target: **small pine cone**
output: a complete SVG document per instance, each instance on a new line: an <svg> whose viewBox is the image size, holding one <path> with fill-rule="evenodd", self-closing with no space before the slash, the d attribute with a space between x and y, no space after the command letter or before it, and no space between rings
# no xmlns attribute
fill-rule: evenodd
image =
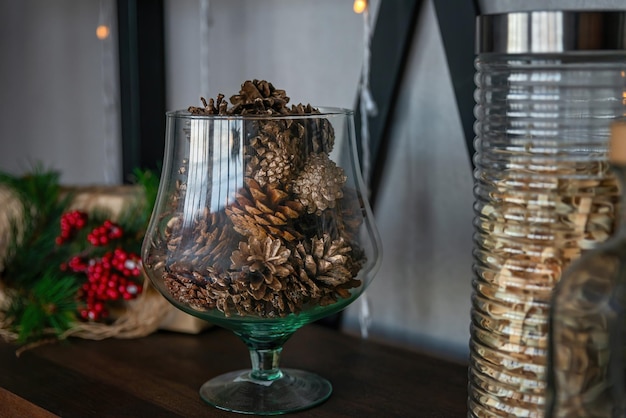
<svg viewBox="0 0 626 418"><path fill-rule="evenodd" d="M271 293L283 290L283 280L293 273L293 268L288 262L291 251L284 246L281 240L274 240L269 237L262 241L250 236L247 242L240 242L239 249L232 253L230 269L244 273L234 282L238 289L246 292L253 296L255 300L267 300L272 298Z"/></svg>
<svg viewBox="0 0 626 418"><path fill-rule="evenodd" d="M329 235L325 234L322 239L317 238L313 238L309 241L301 242L297 244L296 249L298 255L302 261L299 264L306 274L307 277L317 283L321 287L333 288L349 282L354 276L351 266L352 261L351 256L352 248L344 239L332 240Z"/></svg>
<svg viewBox="0 0 626 418"><path fill-rule="evenodd" d="M337 166L327 155L322 153L310 155L302 171L295 180L292 186L292 190L296 197L307 209L308 213L314 213L319 214L327 208L334 208L337 200L343 197L342 187L346 183L347 178L342 168Z"/></svg>
<svg viewBox="0 0 626 418"><path fill-rule="evenodd" d="M282 293L287 304L289 312L296 313L301 311L303 305L311 300L312 293L310 288L305 285L296 275L291 275L288 279L287 283L283 292Z"/></svg>
<svg viewBox="0 0 626 418"><path fill-rule="evenodd" d="M168 221L164 232L165 242L169 251L174 254L171 258L176 260L176 264L190 270L200 271L209 268L222 268L227 267L229 255L239 242L239 238L225 212L217 212L211 213L207 207L194 220L190 235L183 240L183 219L182 214L175 215Z"/></svg>
<svg viewBox="0 0 626 418"><path fill-rule="evenodd" d="M286 95L284 90L277 89L270 83L264 80L247 80L242 85L239 94L231 96L230 100L233 106L228 113L233 114L257 114L261 115L268 114L287 114L289 110L286 105L290 99Z"/></svg>
<svg viewBox="0 0 626 418"><path fill-rule="evenodd" d="M246 175L255 178L263 187L267 184L273 187L279 187L284 189L292 182L294 173L302 169L302 139L294 135L290 128L293 124L293 120L270 119L265 121L252 121L256 125L250 130L259 133L251 139L245 149L246 161Z"/></svg>
<svg viewBox="0 0 626 418"><path fill-rule="evenodd" d="M272 142L268 144L267 148L263 149L259 157L258 167L254 175L254 179L262 186L268 185L272 187L279 187L288 182L291 178L292 166L295 155L288 150Z"/></svg>
<svg viewBox="0 0 626 418"><path fill-rule="evenodd" d="M302 238L302 234L295 228L294 220L300 217L304 210L303 206L297 201L288 200L288 194L276 188L268 187L262 187L255 179L245 178L246 186L240 190L232 204L225 209L234 226L234 230L247 237L252 236L262 241L268 236L275 239L279 238L287 241L291 241Z"/></svg>
<svg viewBox="0 0 626 418"><path fill-rule="evenodd" d="M354 258L357 251L342 239L333 240L326 233L322 239L316 238L298 243L292 257L292 261L301 287L307 290L300 290L300 294L306 296L306 301L324 306L334 303L340 298L346 299L351 297L350 289L355 288L361 285L361 281L354 278L358 274L363 262L362 254L357 255L359 261Z"/></svg>
<svg viewBox="0 0 626 418"><path fill-rule="evenodd" d="M217 99L210 98L208 104L204 97L200 97L204 107L197 107L191 106L187 109L191 114L198 115L217 115L215 114L223 115L227 114L227 110L228 102L224 100L224 94L218 94Z"/></svg>
<svg viewBox="0 0 626 418"><path fill-rule="evenodd" d="M188 255L194 262L195 268L212 268L214 267L225 268L227 262L228 256L236 246L240 238L233 228L232 224L224 211L210 213L209 208L205 208L202 214L196 218L192 233L193 241L193 245L185 251L184 255Z"/></svg>
<svg viewBox="0 0 626 418"><path fill-rule="evenodd" d="M300 137L306 140L306 144L312 153L324 153L329 154L332 150L334 146L335 135L333 126L327 118L306 118L297 122L302 126ZM320 114L320 111L309 104L305 105L300 104L292 106L291 113L296 114L308 115L313 114Z"/></svg>

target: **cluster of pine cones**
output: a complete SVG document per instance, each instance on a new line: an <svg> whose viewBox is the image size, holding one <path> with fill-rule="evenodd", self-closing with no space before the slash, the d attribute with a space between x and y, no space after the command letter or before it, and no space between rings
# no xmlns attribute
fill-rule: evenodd
<svg viewBox="0 0 626 418"><path fill-rule="evenodd" d="M245 119L252 125L245 130L255 135L243 139L245 166L245 183L232 202L219 212L210 212L208 208L196 217L191 234L183 239L182 212L177 203L165 230L163 243L174 261L152 260L148 262L162 266L164 281L171 295L180 302L200 311L218 309L226 315L252 315L264 318L282 317L308 307L328 305L351 296L350 289L360 286L361 282L355 278L365 262L364 252L356 243L355 235L362 221L362 213L356 191L345 186L345 172L328 157L336 138L331 124L326 118L274 118L270 116L320 114L318 110L308 105L287 106L290 97L267 81L254 80L243 83L239 94L230 97L231 107L222 95L208 101L202 99L203 107L190 107L189 112L196 115L257 115L265 117ZM173 201L180 202L187 186L184 182L178 185L179 192ZM181 167L180 172L185 173L187 167Z"/></svg>

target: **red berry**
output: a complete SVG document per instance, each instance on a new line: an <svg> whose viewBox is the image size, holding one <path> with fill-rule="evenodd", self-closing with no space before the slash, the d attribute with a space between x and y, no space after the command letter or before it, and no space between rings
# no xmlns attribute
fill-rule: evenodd
<svg viewBox="0 0 626 418"><path fill-rule="evenodd" d="M73 211L65 213L61 216L60 222L61 232L55 241L57 245L61 245L68 240L73 237L74 234L85 226L87 218L87 214L83 212L79 211Z"/></svg>

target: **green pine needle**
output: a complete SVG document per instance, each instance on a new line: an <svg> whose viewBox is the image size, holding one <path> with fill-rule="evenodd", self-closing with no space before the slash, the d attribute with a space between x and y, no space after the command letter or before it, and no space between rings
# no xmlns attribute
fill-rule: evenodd
<svg viewBox="0 0 626 418"><path fill-rule="evenodd" d="M62 253L56 248L55 239L60 233L60 217L66 210L70 202L71 196L60 197L59 174L51 171L46 172L39 169L24 177L16 177L0 172L0 183L9 186L16 193L23 208L21 220L10 220L11 238L8 244L4 262L5 266L2 276L7 285L17 287L31 285L37 280L42 266L53 264L58 267L68 255Z"/></svg>
<svg viewBox="0 0 626 418"><path fill-rule="evenodd" d="M38 340L51 334L57 337L70 328L75 321L77 308L76 294L80 286L75 277L60 274L50 268L33 287L19 298L15 299L12 307L9 311L19 321L13 321L17 329L19 342L24 343Z"/></svg>

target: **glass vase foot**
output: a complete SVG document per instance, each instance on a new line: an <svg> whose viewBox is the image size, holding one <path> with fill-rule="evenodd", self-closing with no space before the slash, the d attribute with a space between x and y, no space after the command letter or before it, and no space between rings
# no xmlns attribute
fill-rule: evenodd
<svg viewBox="0 0 626 418"><path fill-rule="evenodd" d="M291 369L282 369L279 376L272 380L259 380L251 377L251 370L241 370L227 373L216 377L204 383L199 390L202 399L209 404L220 409L238 413L260 415L275 415L298 411L312 407L326 401L332 392L332 386L330 382L316 374L304 371Z"/></svg>

